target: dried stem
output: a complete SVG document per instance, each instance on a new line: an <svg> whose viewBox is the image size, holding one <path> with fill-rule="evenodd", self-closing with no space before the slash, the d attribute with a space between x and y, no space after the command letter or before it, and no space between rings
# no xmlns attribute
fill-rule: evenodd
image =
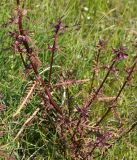
<svg viewBox="0 0 137 160"><path fill-rule="evenodd" d="M14 139L15 140L19 137L25 128L32 119L36 116L40 109L41 108L37 108L31 116L26 120L17 134Z"/></svg>
<svg viewBox="0 0 137 160"><path fill-rule="evenodd" d="M58 87L67 86L75 84L80 84L85 83L90 81L90 79L85 79L81 80L67 80L63 82L60 82L52 86L54 87Z"/></svg>
<svg viewBox="0 0 137 160"><path fill-rule="evenodd" d="M36 85L37 87L37 83L35 80L34 83L31 88L27 95L23 101L19 106L16 111L13 115L13 117L15 117L20 113L23 108L24 107L25 107L26 102L27 104L28 98L29 100L32 94L35 89Z"/></svg>

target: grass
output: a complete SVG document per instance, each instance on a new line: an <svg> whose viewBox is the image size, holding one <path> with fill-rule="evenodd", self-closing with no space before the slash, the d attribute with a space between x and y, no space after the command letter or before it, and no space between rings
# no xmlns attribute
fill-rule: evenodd
<svg viewBox="0 0 137 160"><path fill-rule="evenodd" d="M53 31L51 24L55 22L58 17L62 17L64 23L69 26L80 24L79 29L76 30L77 27L70 27L69 31L59 37L59 50L55 54L55 58L54 65L57 65L61 67L65 76L71 79L86 79L92 77L92 66L96 47L99 39L103 39L107 41L107 45L106 48L101 55L101 65L107 65L110 61L112 57L111 48L116 47L122 44L127 47L128 59L118 63L116 68L121 69L117 80L113 74L108 80L104 87L104 93L108 96L115 96L123 81L125 76L124 69L128 68L132 62L132 58L136 55L136 50L133 45L137 35L136 31L137 25L137 15L136 11L137 9L136 0L129 1L127 0L115 0L111 1L105 0L87 0L83 1L77 0L70 0L66 1L60 0L56 1L52 0L32 0L24 1L25 6L28 10L28 18L25 19L24 26L35 34L31 36L39 50L39 55L43 65L41 67L39 72L43 72L43 68L49 67L50 53L47 48L48 44L52 42ZM25 128L21 138L15 141L13 140L16 134L26 120L34 111L39 103L39 100L36 96L26 108L21 111L21 116L15 119L12 116L20 102L20 100L24 93L25 88L28 82L23 75L23 67L19 55L14 54L10 46L12 45L12 39L9 37L8 32L14 30L14 26L3 27L2 24L6 23L11 16L15 8L15 1L11 0L5 2L5 0L1 0L0 5L0 78L0 91L3 95L2 103L5 103L7 107L6 111L2 111L0 121L1 129L5 134L0 139L0 154L4 154L1 159L6 159L5 157L13 152L16 159L33 159L35 155L35 160L41 160L45 159L49 160L60 159L66 159L57 152L58 146L56 143L57 139L57 133L51 130L47 130L47 124L42 123L42 117L41 112L30 125ZM129 127L136 119L136 115L137 111L136 106L136 98L137 92L136 87L137 77L135 73L132 82L133 86L127 86L121 96L118 102L118 110L122 118L128 120L127 127ZM131 159L135 160L137 156L136 147L137 143L136 136L136 129L135 129L127 135L113 146L109 151L105 159ZM89 91L90 83L86 83L83 85L74 85L68 89L69 96L72 97L71 106L81 105L82 101ZM101 114L106 110L105 104L98 103L98 107L95 107L91 115L92 121L96 121ZM52 82L55 82L59 80L60 68L53 68ZM99 85L106 72L102 69L95 82L95 86ZM58 103L60 106L62 99L62 92L54 91ZM116 125L117 123L116 119L111 116L111 118L107 119L103 124L107 123ZM48 81L48 71L41 75L45 81ZM79 94L81 98L78 97Z"/></svg>

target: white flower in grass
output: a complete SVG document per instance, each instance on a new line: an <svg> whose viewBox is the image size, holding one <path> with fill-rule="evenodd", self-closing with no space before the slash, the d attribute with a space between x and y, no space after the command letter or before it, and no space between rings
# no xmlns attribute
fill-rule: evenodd
<svg viewBox="0 0 137 160"><path fill-rule="evenodd" d="M88 11L90 9L88 7L84 7L84 11Z"/></svg>
<svg viewBox="0 0 137 160"><path fill-rule="evenodd" d="M90 20L92 18L89 16L88 15L87 20Z"/></svg>

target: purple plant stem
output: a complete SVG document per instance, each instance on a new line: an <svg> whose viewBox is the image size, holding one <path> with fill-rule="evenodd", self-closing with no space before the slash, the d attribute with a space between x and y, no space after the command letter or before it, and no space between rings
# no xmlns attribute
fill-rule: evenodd
<svg viewBox="0 0 137 160"><path fill-rule="evenodd" d="M22 54L22 52L20 52L20 56L23 64L26 69L26 64Z"/></svg>
<svg viewBox="0 0 137 160"><path fill-rule="evenodd" d="M101 51L100 47L97 51L97 55L95 59L96 63L96 67L98 67L99 60ZM96 74L96 68L94 68L94 69L91 81L91 87L90 85L91 89L89 90L92 90L95 78Z"/></svg>
<svg viewBox="0 0 137 160"><path fill-rule="evenodd" d="M90 106L94 101L97 97L97 96L102 88L111 71L113 67L117 60L115 59L117 58L115 58L110 67L105 77L97 90L93 96L94 97L89 98L89 100L84 104L82 108L85 110L86 108L87 112ZM75 130L73 134L72 139L73 140L81 123L83 117L81 113L80 116L76 126Z"/></svg>
<svg viewBox="0 0 137 160"><path fill-rule="evenodd" d="M116 62L116 58L112 63L105 77L97 90L93 96L94 97L92 97L88 100L89 101L85 103L83 107L84 108L89 109L90 106L97 97L97 96L102 88L111 71L113 67Z"/></svg>
<svg viewBox="0 0 137 160"><path fill-rule="evenodd" d="M127 83L129 81L132 74L133 73L137 63L137 59L136 59L133 64L127 77L122 86L117 95L112 104L112 105L101 118L96 124L95 126L98 126L104 119L109 113L111 110L111 108L113 108L115 103L121 94ZM117 140L117 141L121 139L123 136L124 135L130 132L137 124L137 122L133 124L130 128L131 129L129 129L120 136ZM96 145L93 146L95 147L91 150L90 155L92 154L96 147Z"/></svg>
<svg viewBox="0 0 137 160"><path fill-rule="evenodd" d="M134 62L130 70L130 72L129 72L127 77L126 78L126 79L123 84L116 97L113 101L111 107L109 108L108 109L98 122L97 122L95 126L98 126L105 118L109 113L111 110L111 108L115 107L115 105L114 107L115 103L120 96L123 90L130 79L131 75L132 77L132 73L133 73L135 68L137 64L137 57L134 61Z"/></svg>
<svg viewBox="0 0 137 160"><path fill-rule="evenodd" d="M30 56L32 52L32 49L30 48L28 43L27 40L23 40L23 44L26 49L26 51L27 51L30 62L31 65L36 77L37 81L40 82L44 89L46 94L47 94L48 97L50 102L56 110L58 113L62 115L62 111L61 110L57 104L52 97L52 96L48 88L42 78L39 74L37 68L31 59ZM17 0L18 10L19 21L18 24L20 35L25 36L24 32L23 32L22 17L20 13L20 8L19 4L20 6L20 2L21 1Z"/></svg>
<svg viewBox="0 0 137 160"><path fill-rule="evenodd" d="M59 21L58 24L59 27L57 28L56 29L54 36L54 40L53 45L51 51L52 53L50 63L49 77L49 81L48 82L50 87L51 80L52 70L52 68L54 59L54 55L57 48L57 43L59 31L60 29L61 21Z"/></svg>
<svg viewBox="0 0 137 160"><path fill-rule="evenodd" d="M20 34L21 35L23 35L23 31L22 27L23 29L22 22L22 17L20 11L20 0L17 0L17 5L18 17L19 23L18 21L18 26ZM23 57L22 52L20 52L20 56L22 60L22 62L25 68L26 68L26 64Z"/></svg>

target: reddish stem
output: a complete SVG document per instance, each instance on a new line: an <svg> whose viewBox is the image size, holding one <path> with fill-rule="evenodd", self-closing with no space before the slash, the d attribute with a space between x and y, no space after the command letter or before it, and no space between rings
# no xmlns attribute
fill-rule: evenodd
<svg viewBox="0 0 137 160"><path fill-rule="evenodd" d="M113 101L111 107L109 108L108 109L98 122L97 122L95 126L98 126L105 118L109 113L111 110L111 108L116 107L114 105L117 100L121 94L126 85L130 79L131 76L134 71L135 68L137 64L137 58L136 58L130 70L130 72L129 72L127 77L126 78L126 79L123 84L116 97Z"/></svg>
<svg viewBox="0 0 137 160"><path fill-rule="evenodd" d="M58 25L58 26L55 31L54 38L54 40L53 45L51 49L52 55L51 54L50 64L49 77L49 81L48 82L50 87L51 80L52 70L52 68L54 59L54 55L57 48L57 43L59 31L60 29L61 21L59 21L57 25Z"/></svg>
<svg viewBox="0 0 137 160"><path fill-rule="evenodd" d="M99 60L101 51L100 47L97 51L97 54L95 58L95 63L97 64L95 64L93 73L91 83L90 89L91 88L90 90L92 90L95 78L96 74L96 68L98 68Z"/></svg>
<svg viewBox="0 0 137 160"><path fill-rule="evenodd" d="M105 77L99 87L95 93L93 97L89 98L89 101L84 104L83 108L84 108L88 109L93 102L97 97L97 96L102 88L105 82L108 77L108 76L110 73L116 61L116 58L112 63Z"/></svg>
<svg viewBox="0 0 137 160"><path fill-rule="evenodd" d="M46 93L48 97L50 102L56 110L58 113L62 115L62 111L61 110L57 104L52 97L52 96L48 88L42 78L39 74L37 68L33 62L30 57L32 52L32 49L30 48L28 43L26 39L24 41L23 39L23 44L28 54L28 55L30 62L31 65L36 77L37 81L39 81L43 87L45 91L45 93ZM19 0L17 1L18 9L18 13L19 19L18 26L20 35L25 36L23 29L22 20L22 15L20 11L20 5L19 7L20 2L19 4L20 1Z"/></svg>
<svg viewBox="0 0 137 160"><path fill-rule="evenodd" d="M105 82L113 67L116 62L116 58L115 57L105 77L97 90L93 96L94 97L89 98L89 101L84 104L82 108L83 108L83 110L89 111L88 110L90 106L94 101L97 97L98 94L102 88ZM80 125L82 121L81 119L83 118L82 114L80 114L80 116L76 126L75 130L73 134L72 139L74 138Z"/></svg>

